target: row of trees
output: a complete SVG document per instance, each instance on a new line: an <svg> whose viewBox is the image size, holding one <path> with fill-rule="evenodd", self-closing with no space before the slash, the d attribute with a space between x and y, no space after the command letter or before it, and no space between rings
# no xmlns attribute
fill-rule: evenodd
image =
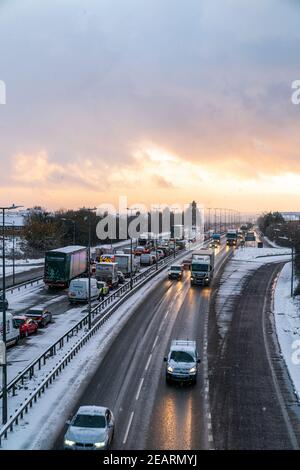
<svg viewBox="0 0 300 470"><path fill-rule="evenodd" d="M34 208L26 218L25 224L22 232L23 242L23 249L27 257L40 257L45 251L73 244L87 246L89 237L89 216L90 222L91 245L96 245L100 243L96 230L97 225L107 214L98 215L94 212L84 208L77 210L60 210L52 214L43 208ZM166 207L163 212L159 212L158 219L158 229L161 233L163 229L163 213L164 215L164 220L169 220L171 228L176 222L175 214ZM106 240L107 243L114 243L119 241L118 234L119 234L120 216L117 214L114 219L115 229L115 234ZM151 219L151 213L143 215L143 230L137 225L137 232L138 230L152 232ZM131 221L141 214L137 211L136 213L132 212L128 217L127 222L129 226Z"/></svg>
<svg viewBox="0 0 300 470"><path fill-rule="evenodd" d="M294 258L294 262L295 274L298 280L298 284L295 290L295 295L300 295L300 220L286 221L280 212L270 212L262 215L258 220L258 226L262 233L271 240L280 246L289 247L293 247L295 255Z"/></svg>

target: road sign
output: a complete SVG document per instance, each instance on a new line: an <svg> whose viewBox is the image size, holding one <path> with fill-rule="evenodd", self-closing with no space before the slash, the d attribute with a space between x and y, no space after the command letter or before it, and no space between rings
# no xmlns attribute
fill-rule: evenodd
<svg viewBox="0 0 300 470"><path fill-rule="evenodd" d="M6 364L6 347L4 342L2 341L0 341L0 366Z"/></svg>

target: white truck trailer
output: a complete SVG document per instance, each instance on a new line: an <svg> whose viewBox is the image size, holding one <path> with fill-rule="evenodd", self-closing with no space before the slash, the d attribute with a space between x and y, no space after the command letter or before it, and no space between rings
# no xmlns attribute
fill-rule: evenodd
<svg viewBox="0 0 300 470"><path fill-rule="evenodd" d="M134 274L138 271L138 265L134 255L126 254L115 254L115 261L118 265L118 270L122 272L126 278L127 277L130 276L131 272ZM132 264L131 266L131 262L132 260Z"/></svg>

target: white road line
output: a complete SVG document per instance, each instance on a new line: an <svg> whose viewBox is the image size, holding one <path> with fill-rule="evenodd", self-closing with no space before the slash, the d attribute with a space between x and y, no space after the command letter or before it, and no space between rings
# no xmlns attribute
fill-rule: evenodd
<svg viewBox="0 0 300 470"><path fill-rule="evenodd" d="M147 371L152 357L152 354L150 354L146 365L145 368L146 372Z"/></svg>
<svg viewBox="0 0 300 470"><path fill-rule="evenodd" d="M143 383L144 382L144 378L142 378L140 382L136 397L136 400L140 399L139 398L139 397Z"/></svg>
<svg viewBox="0 0 300 470"><path fill-rule="evenodd" d="M159 337L157 335L153 344L152 349L152 351L155 347Z"/></svg>
<svg viewBox="0 0 300 470"><path fill-rule="evenodd" d="M127 428L126 432L124 437L123 444L125 444L127 440L129 432L132 422L134 414L134 413L132 410L130 417Z"/></svg>

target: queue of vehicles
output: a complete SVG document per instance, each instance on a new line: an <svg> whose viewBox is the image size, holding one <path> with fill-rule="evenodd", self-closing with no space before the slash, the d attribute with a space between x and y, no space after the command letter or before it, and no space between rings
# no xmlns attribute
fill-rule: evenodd
<svg viewBox="0 0 300 470"><path fill-rule="evenodd" d="M17 345L19 341L22 337L26 337L32 334L36 334L39 328L44 328L47 324L52 322L52 313L45 307L35 307L30 309L23 315L14 315L10 312L6 312L6 346L8 347L13 345ZM3 334L3 319L0 315L0 338Z"/></svg>

